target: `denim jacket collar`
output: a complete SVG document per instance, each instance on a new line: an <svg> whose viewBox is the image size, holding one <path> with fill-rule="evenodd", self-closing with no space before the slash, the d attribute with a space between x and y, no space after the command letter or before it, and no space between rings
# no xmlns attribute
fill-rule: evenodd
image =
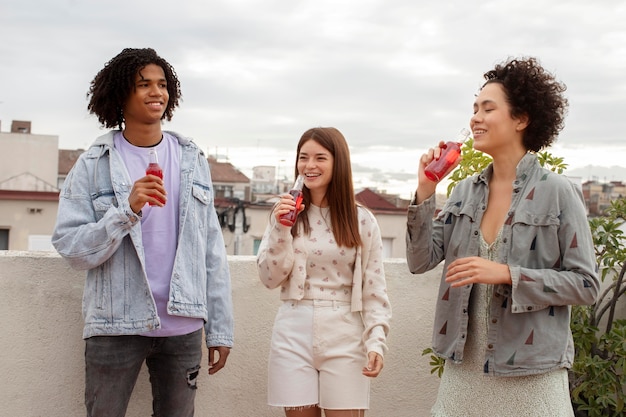
<svg viewBox="0 0 626 417"><path fill-rule="evenodd" d="M527 181L530 176L529 174L540 166L535 154L528 151L519 162L516 168L516 179L514 183L515 188L520 187ZM483 184L488 184L493 174L493 165L491 162L482 172L472 178L474 184L485 183Z"/></svg>

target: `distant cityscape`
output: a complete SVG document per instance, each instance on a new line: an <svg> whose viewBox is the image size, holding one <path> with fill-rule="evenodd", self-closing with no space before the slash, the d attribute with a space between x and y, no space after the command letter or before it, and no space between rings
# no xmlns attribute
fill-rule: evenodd
<svg viewBox="0 0 626 417"><path fill-rule="evenodd" d="M10 132L0 132L0 226L0 250L19 250L54 251L51 242L51 235L55 224L60 191L69 172L84 150L80 149L58 149L59 136L32 134L31 121L12 121ZM214 205L221 224L228 255L255 255L268 222L269 215L278 194L288 191L292 184L292 179L278 177L276 167L260 165L254 168L252 180L229 162L219 161L209 155L208 160L212 176L215 200ZM359 202L369 208L378 219L383 234L384 257L404 257L404 228L407 200L365 188L358 190L356 197Z"/></svg>
<svg viewBox="0 0 626 417"><path fill-rule="evenodd" d="M81 149L58 149L59 136L32 134L30 121L12 121L10 132L2 132L0 123L0 214L0 250L53 250L50 239L56 218L60 190L67 175L78 158L85 151ZM208 156L215 193L215 207L221 223L228 253L232 255L255 255L268 220L269 213L278 194L288 191L294 179L277 166L259 165L252 167L252 179L231 163ZM405 174L396 178L379 176L372 181L355 173L356 199L373 212L380 224L385 257L404 257L405 243L406 208L416 183L415 176ZM581 180L585 175L578 176L579 170L573 170L566 175L581 188L590 217L601 215L614 199L626 197L626 184L622 181ZM390 185L397 186L402 183L402 194L389 192ZM446 198L442 195L437 201L440 207ZM619 171L612 170L613 175L619 175Z"/></svg>

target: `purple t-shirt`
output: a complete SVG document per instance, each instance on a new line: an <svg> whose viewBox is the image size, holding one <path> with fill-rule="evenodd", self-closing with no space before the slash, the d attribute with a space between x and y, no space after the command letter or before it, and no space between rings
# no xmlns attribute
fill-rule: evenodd
<svg viewBox="0 0 626 417"><path fill-rule="evenodd" d="M169 299L170 283L177 246L179 210L180 162L180 145L175 137L163 131L163 140L154 147L147 148L134 146L127 141L121 132L114 136L114 146L120 153L127 169L130 177L133 182L145 176L145 172L148 165L148 151L155 148L158 155L158 161L163 171L163 180L167 195L167 202L164 207L152 207L147 204L142 208L141 230L145 255L146 271L149 283L156 305L162 327L142 335L148 336L165 337L188 334L203 327L203 319L174 316L167 313L167 304Z"/></svg>

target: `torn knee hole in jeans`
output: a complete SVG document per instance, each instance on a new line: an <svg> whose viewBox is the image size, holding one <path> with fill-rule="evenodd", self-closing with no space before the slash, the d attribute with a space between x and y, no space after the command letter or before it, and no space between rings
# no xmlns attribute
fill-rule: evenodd
<svg viewBox="0 0 626 417"><path fill-rule="evenodd" d="M197 380L199 373L200 367L199 365L195 367L188 370L187 371L187 383L189 387L193 389L197 389Z"/></svg>

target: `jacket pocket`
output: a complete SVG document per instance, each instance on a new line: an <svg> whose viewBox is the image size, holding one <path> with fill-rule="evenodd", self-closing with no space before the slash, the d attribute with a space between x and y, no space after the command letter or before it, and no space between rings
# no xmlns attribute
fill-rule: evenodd
<svg viewBox="0 0 626 417"><path fill-rule="evenodd" d="M204 251L206 243L202 241L205 235L209 220L208 218L209 208L212 201L212 195L209 187L194 182L192 186L192 195L193 197L190 206L190 214L194 220L196 229L192 231L195 237L194 240L200 240L193 243L202 245L203 247L199 249Z"/></svg>
<svg viewBox="0 0 626 417"><path fill-rule="evenodd" d="M92 196L93 207L97 217L97 220L101 219L108 210L112 207L118 207L117 200L113 191L114 190L107 190L98 193Z"/></svg>
<svg viewBox="0 0 626 417"><path fill-rule="evenodd" d="M444 207L445 213L440 214L443 222L443 231L444 247L446 251L446 258L452 259L467 256L470 246L468 243L468 237L472 231L472 227L475 221L477 207L476 203L471 202L467 204L457 203L459 204L448 204Z"/></svg>
<svg viewBox="0 0 626 417"><path fill-rule="evenodd" d="M522 212L516 211L511 227L511 239L510 237L511 248L509 252L509 263L520 265L531 268L555 268L559 263L562 251L562 246L559 240L559 230L560 222L557 216L549 213L538 213Z"/></svg>
<svg viewBox="0 0 626 417"><path fill-rule="evenodd" d="M192 187L192 194L195 199L198 202L204 205L209 205L212 201L212 196L210 187L198 183L194 183Z"/></svg>
<svg viewBox="0 0 626 417"><path fill-rule="evenodd" d="M532 226L542 227L545 226L557 226L560 224L559 220L557 216L549 213L545 214L539 214L528 212L522 212L516 211L513 221L513 225Z"/></svg>

